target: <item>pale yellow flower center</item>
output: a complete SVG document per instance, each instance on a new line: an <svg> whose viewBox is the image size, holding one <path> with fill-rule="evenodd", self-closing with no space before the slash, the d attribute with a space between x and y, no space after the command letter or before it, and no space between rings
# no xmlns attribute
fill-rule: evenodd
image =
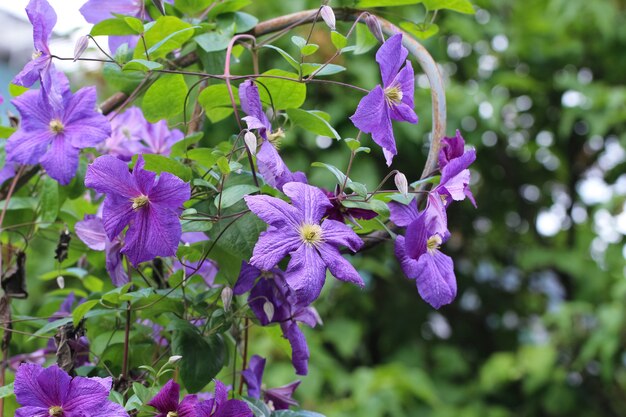
<svg viewBox="0 0 626 417"><path fill-rule="evenodd" d="M322 229L319 225L315 224L303 224L300 228L300 236L303 242L312 245L316 245L322 241Z"/></svg>
<svg viewBox="0 0 626 417"><path fill-rule="evenodd" d="M132 206L133 210L137 210L142 207L149 203L149 199L148 196L144 196L143 194L139 196L132 199L130 200L133 202Z"/></svg>
<svg viewBox="0 0 626 417"><path fill-rule="evenodd" d="M283 130L279 127L275 132L271 133L268 134L268 140L275 148L279 149L280 145L281 139L285 137L285 134Z"/></svg>
<svg viewBox="0 0 626 417"><path fill-rule="evenodd" d="M402 101L403 95L402 91L401 90L398 85L392 85L394 86L387 87L384 91L385 98L390 105L394 105L398 104Z"/></svg>
<svg viewBox="0 0 626 417"><path fill-rule="evenodd" d="M427 241L427 249L429 253L432 253L439 249L440 245L441 245L442 241L441 237L438 235L432 235Z"/></svg>
<svg viewBox="0 0 626 417"><path fill-rule="evenodd" d="M40 57L43 53L40 51L36 51L32 54L31 58L34 60Z"/></svg>
<svg viewBox="0 0 626 417"><path fill-rule="evenodd" d="M50 122L49 126L52 132L56 133L54 134L59 134L63 132L64 130L64 126L62 122L58 119L54 119Z"/></svg>
<svg viewBox="0 0 626 417"><path fill-rule="evenodd" d="M53 406L49 408L49 416L52 417L59 417L63 415L63 411L62 407L58 406Z"/></svg>
<svg viewBox="0 0 626 417"><path fill-rule="evenodd" d="M170 413L169 411L166 417L178 417L178 413L174 411L170 411Z"/></svg>

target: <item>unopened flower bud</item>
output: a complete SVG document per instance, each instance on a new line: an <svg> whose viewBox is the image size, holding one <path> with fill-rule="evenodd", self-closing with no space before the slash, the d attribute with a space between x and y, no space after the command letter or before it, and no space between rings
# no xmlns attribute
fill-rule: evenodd
<svg viewBox="0 0 626 417"><path fill-rule="evenodd" d="M403 173L399 172L397 172L394 178L394 181L397 188L399 192L406 196L408 195L408 182L406 177Z"/></svg>
<svg viewBox="0 0 626 417"><path fill-rule="evenodd" d="M244 138L245 145L252 155L255 155L257 148L257 139L255 134L249 131L245 133Z"/></svg>
<svg viewBox="0 0 626 417"><path fill-rule="evenodd" d="M65 285L65 281L63 276L61 275L59 275L56 279L57 284L60 289L64 289Z"/></svg>
<svg viewBox="0 0 626 417"><path fill-rule="evenodd" d="M267 317L269 322L271 322L273 318L275 310L274 306L271 302L267 301L266 301L263 306L263 309Z"/></svg>
<svg viewBox="0 0 626 417"><path fill-rule="evenodd" d="M78 60L82 55L84 53L88 46L89 41L89 37L85 35L86 36L81 36L76 43L74 50L74 61Z"/></svg>
<svg viewBox="0 0 626 417"><path fill-rule="evenodd" d="M171 365L175 364L181 360L182 358L182 356L180 355L174 355L168 358L168 364L172 364Z"/></svg>
<svg viewBox="0 0 626 417"><path fill-rule="evenodd" d="M385 40L380 23L376 17L370 14L368 14L365 19L366 24L371 33L374 35L379 42L384 43Z"/></svg>
<svg viewBox="0 0 626 417"><path fill-rule="evenodd" d="M320 14L322 18L326 24L331 30L335 30L336 28L336 20L335 15L332 8L328 5L324 5L321 9Z"/></svg>
<svg viewBox="0 0 626 417"><path fill-rule="evenodd" d="M230 309L231 304L233 296L233 290L229 287L224 287L221 293L221 298L223 305L224 310L227 311Z"/></svg>

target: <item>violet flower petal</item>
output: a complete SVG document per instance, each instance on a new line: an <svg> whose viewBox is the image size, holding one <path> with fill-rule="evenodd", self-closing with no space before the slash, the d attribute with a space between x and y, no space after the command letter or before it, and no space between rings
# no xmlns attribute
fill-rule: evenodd
<svg viewBox="0 0 626 417"><path fill-rule="evenodd" d="M262 270L268 270L272 268L284 257L290 252L297 250L303 244L301 238L295 229L277 229L270 226L268 230L261 233L253 251L253 255L250 260L251 265Z"/></svg>
<svg viewBox="0 0 626 417"><path fill-rule="evenodd" d="M417 267L415 272L417 276L416 283L419 294L423 299L436 309L453 301L456 296L457 290L457 286L453 268L453 261L449 256L445 255L438 250L434 250L432 254L428 253L421 256L417 262Z"/></svg>
<svg viewBox="0 0 626 417"><path fill-rule="evenodd" d="M381 76L385 87L390 86L398 73L401 67L405 62L408 56L408 51L402 44L402 34L398 33L388 38L378 50L376 54L376 62L380 65Z"/></svg>

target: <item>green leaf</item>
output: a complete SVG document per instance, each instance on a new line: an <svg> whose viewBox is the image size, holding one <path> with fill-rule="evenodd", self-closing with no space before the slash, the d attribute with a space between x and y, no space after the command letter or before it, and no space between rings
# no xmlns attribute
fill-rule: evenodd
<svg viewBox="0 0 626 417"><path fill-rule="evenodd" d="M143 404L145 404L151 400L153 396L153 394L150 389L141 384L137 382L133 382L132 387L135 394L141 402Z"/></svg>
<svg viewBox="0 0 626 417"><path fill-rule="evenodd" d="M225 219L215 223L209 234L211 239L213 240L220 236L216 244L219 248L240 260L247 259L252 255L252 251L258 239L259 234L266 229L266 224L252 213L247 213L236 219ZM225 215L237 213L248 208L243 202L230 207L221 214Z"/></svg>
<svg viewBox="0 0 626 417"><path fill-rule="evenodd" d="M181 47L188 39L192 37L195 29L188 23L184 22L177 17L169 16L161 16L156 21L144 34L144 38L150 59L155 59L164 57L170 52ZM143 42L139 42L132 58L139 59L137 58L146 59L146 51L144 48Z"/></svg>
<svg viewBox="0 0 626 417"><path fill-rule="evenodd" d="M0 387L0 398L5 398L11 395L13 395L14 391L14 385L15 384L11 383L10 384Z"/></svg>
<svg viewBox="0 0 626 417"><path fill-rule="evenodd" d="M110 87L116 90L129 94L141 83L145 76L144 74L134 71L130 71L124 72L118 65L111 63L105 63L103 67L103 75L105 80Z"/></svg>
<svg viewBox="0 0 626 417"><path fill-rule="evenodd" d="M230 163L229 165L228 159L224 156L220 156L216 161L218 168L222 174L227 175L231 172Z"/></svg>
<svg viewBox="0 0 626 417"><path fill-rule="evenodd" d="M430 11L435 10L446 9L454 11L461 13L470 14L475 14L475 10L472 4L469 0L423 0L424 6Z"/></svg>
<svg viewBox="0 0 626 417"><path fill-rule="evenodd" d="M262 101L269 105L271 102L275 110L282 110L290 108L299 108L304 102L306 98L306 88L305 84L298 82L298 78L297 74L277 69L273 69L263 73L256 81L264 86L259 87L260 96ZM291 81L286 79L263 77L265 76L276 76L295 80Z"/></svg>
<svg viewBox="0 0 626 417"><path fill-rule="evenodd" d="M225 27L219 27L206 33L204 33L194 37L194 40L204 51L209 52L221 51L227 49L229 43L235 33L235 24L233 23Z"/></svg>
<svg viewBox="0 0 626 417"><path fill-rule="evenodd" d="M271 417L271 411L267 405L263 401L259 399L248 397L243 397L242 400L246 402L251 411L253 412L255 417Z"/></svg>
<svg viewBox="0 0 626 417"><path fill-rule="evenodd" d="M336 178L338 182L338 184L342 184L347 181L346 180L346 175L340 170L336 167L332 165L320 162L313 162L310 166L324 168L331 172Z"/></svg>
<svg viewBox="0 0 626 417"><path fill-rule="evenodd" d="M427 39L433 36L438 33L439 29L438 25L430 23L417 24L412 22L406 21L400 22L400 27L406 31L413 35L417 38L423 40Z"/></svg>
<svg viewBox="0 0 626 417"><path fill-rule="evenodd" d="M324 76L336 74L342 72L346 70L346 68L342 66L334 64L327 64L318 72L317 72L315 76ZM307 76L313 73L319 69L323 65L318 63L302 63L302 75Z"/></svg>
<svg viewBox="0 0 626 417"><path fill-rule="evenodd" d="M163 172L168 172L178 177L188 183L192 177L191 169L187 166L178 161L166 156L155 154L144 154L143 157L145 161L145 169L159 174Z"/></svg>
<svg viewBox="0 0 626 417"><path fill-rule="evenodd" d="M132 21L128 21L124 18L113 18L104 20L94 25L90 33L93 36L108 36L115 35L113 36L128 35L137 35L143 33L143 24L137 19L136 19L142 27L138 30L136 22Z"/></svg>
<svg viewBox="0 0 626 417"><path fill-rule="evenodd" d="M227 0L217 3L211 10L208 15L208 18L212 18L221 14L238 11L238 10L251 4L253 2L250 0Z"/></svg>
<svg viewBox="0 0 626 417"><path fill-rule="evenodd" d="M267 44L268 45L264 45L261 47L272 49L278 52L295 70L299 71L300 69L300 63L288 53L282 49L273 45Z"/></svg>
<svg viewBox="0 0 626 417"><path fill-rule="evenodd" d="M341 139L340 135L337 132L328 122L328 121L321 117L317 111L308 111L301 109L287 109L287 113L291 121L295 124L311 132L324 136L333 137L337 139Z"/></svg>
<svg viewBox="0 0 626 417"><path fill-rule="evenodd" d="M175 0L174 4L177 9L184 13L192 15L196 14L206 9L214 0Z"/></svg>
<svg viewBox="0 0 626 417"><path fill-rule="evenodd" d="M331 41L333 45L334 45L336 49L340 50L347 46L348 41L346 37L340 33L336 31L331 31Z"/></svg>
<svg viewBox="0 0 626 417"><path fill-rule="evenodd" d="M307 43L306 39L303 38L299 36L292 36L291 39L292 43L298 47L301 50Z"/></svg>
<svg viewBox="0 0 626 417"><path fill-rule="evenodd" d="M357 7L386 7L407 5L416 4L422 3L423 0L359 0L357 3Z"/></svg>
<svg viewBox="0 0 626 417"><path fill-rule="evenodd" d="M311 55L316 52L319 48L319 45L313 44L308 44L303 47L302 47L300 51L303 56L307 56Z"/></svg>
<svg viewBox="0 0 626 417"><path fill-rule="evenodd" d="M206 148L196 148L188 151L186 157L191 160L196 162L206 168L211 169L215 165L217 161L220 157L220 154L213 151L213 150Z"/></svg>
<svg viewBox="0 0 626 417"><path fill-rule="evenodd" d="M235 27L235 33L241 33L246 32L254 28L258 23L258 19L254 16L250 14L242 12L234 12L233 16Z"/></svg>
<svg viewBox="0 0 626 417"><path fill-rule="evenodd" d="M170 157L180 157L185 155L188 147L193 145L200 141L203 138L204 134L203 132L197 132L190 135L175 143L171 148Z"/></svg>
<svg viewBox="0 0 626 417"><path fill-rule="evenodd" d="M368 153L370 152L370 148L366 147L362 147L360 141L357 140L352 138L345 138L344 141L351 151L356 152L354 153L364 152Z"/></svg>
<svg viewBox="0 0 626 417"><path fill-rule="evenodd" d="M72 313L72 317L73 325L77 326L80 321L85 315L89 311L99 304L99 300L88 300L76 307Z"/></svg>
<svg viewBox="0 0 626 417"><path fill-rule="evenodd" d="M224 365L226 356L225 345L221 335L215 335L208 337L203 337L199 332L195 326L178 319L177 328L173 335L172 344L172 354L183 356L179 363L180 376L185 387L189 393L194 393L199 391L213 379L217 375Z"/></svg>
<svg viewBox="0 0 626 417"><path fill-rule="evenodd" d="M166 119L182 113L188 89L182 74L164 74L153 83L145 94L142 103L145 118L150 122L156 122L162 119Z"/></svg>
<svg viewBox="0 0 626 417"><path fill-rule="evenodd" d="M367 52L375 46L378 45L378 41L365 25L357 25L356 32L356 42L354 52L355 55L363 54Z"/></svg>
<svg viewBox="0 0 626 417"><path fill-rule="evenodd" d="M223 84L209 86L202 90L197 99L204 109L207 117L213 123L218 122L230 116L233 112L232 102L231 101L227 86ZM233 97L236 105L240 104L239 96L237 87L232 86Z"/></svg>
<svg viewBox="0 0 626 417"><path fill-rule="evenodd" d="M58 183L53 179L46 176L42 182L41 197L41 203L39 217L39 223L49 224L52 223L56 220L59 210L59 190Z"/></svg>
<svg viewBox="0 0 626 417"><path fill-rule="evenodd" d="M134 17L127 16L123 18L124 20L128 25L130 27L138 34L140 34L144 32L144 26L143 21L139 19Z"/></svg>
<svg viewBox="0 0 626 417"><path fill-rule="evenodd" d="M146 72L151 71L158 69L162 69L163 65L157 62L140 59L133 59L124 65L122 69L124 71L130 71L130 70Z"/></svg>
<svg viewBox="0 0 626 417"><path fill-rule="evenodd" d="M258 191L259 190L257 186L246 184L241 184L226 188L221 194L221 208L226 208L230 207L243 199L244 196ZM214 203L217 208L220 203L220 198L216 196Z"/></svg>

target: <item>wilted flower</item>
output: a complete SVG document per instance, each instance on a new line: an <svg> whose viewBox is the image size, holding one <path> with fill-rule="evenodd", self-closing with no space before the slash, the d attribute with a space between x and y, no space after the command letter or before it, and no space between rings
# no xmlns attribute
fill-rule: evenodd
<svg viewBox="0 0 626 417"><path fill-rule="evenodd" d="M288 253L291 257L286 273L288 283L295 290L301 303L309 304L319 296L324 283L327 268L338 279L364 286L363 281L357 271L339 252L339 246L346 246L355 253L364 244L353 230L344 224L333 220L326 219L322 221L325 212L331 205L328 199L320 189L306 184L291 182L283 186L283 192L291 198L291 205L277 198L261 195L244 197L249 208L253 212L269 225L268 229L259 236L250 263L261 270L270 270Z"/></svg>
<svg viewBox="0 0 626 417"><path fill-rule="evenodd" d="M112 378L99 378L71 377L56 365L45 369L35 364L22 364L18 369L14 384L14 392L21 407L15 411L15 417L67 417L71 416L106 417L128 417L128 414L121 405L112 402L108 400L112 382Z"/></svg>
<svg viewBox="0 0 626 417"><path fill-rule="evenodd" d="M106 259L106 269L114 285L119 287L130 281L123 264L122 257L120 252L123 246L123 241L120 235L110 241L105 231L103 222L101 218L93 215L86 215L84 220L80 221L75 224L75 231L80 240L87 245L90 249L98 251L105 251Z"/></svg>
<svg viewBox="0 0 626 417"><path fill-rule="evenodd" d="M189 185L170 173L164 172L157 178L155 173L144 170L144 159L139 156L132 174L128 170L126 163L114 157L106 155L98 158L88 167L85 182L86 186L106 195L103 210L103 225L109 239L114 240L123 230L128 225L121 254L126 254L133 265L153 259L158 256L174 256L181 236L181 225L178 217L182 211L182 206L190 197L190 189Z"/></svg>
<svg viewBox="0 0 626 417"><path fill-rule="evenodd" d="M297 374L306 376L308 369L309 349L304 335L298 326L298 321L312 327L322 323L316 310L312 307L299 302L295 292L287 283L283 271L277 268L263 271L243 261L239 277L233 289L234 295L240 295L249 291L248 303L252 311L264 327L272 323L280 324L283 335L289 342L292 348L292 362Z"/></svg>
<svg viewBox="0 0 626 417"><path fill-rule="evenodd" d="M60 91L48 91L43 85L41 90L28 91L12 101L22 116L22 122L19 130L8 139L6 146L8 160L25 164L35 164L39 162L45 168L49 175L63 185L67 185L74 176L78 167L80 149L95 146L106 138L111 133L109 121L101 114L96 111L96 92L95 87L82 88L74 94L69 90L69 85L64 75L57 73Z"/></svg>
<svg viewBox="0 0 626 417"><path fill-rule="evenodd" d="M356 222L356 219L368 220L372 219L378 215L375 211L363 208L345 206L343 202L346 197L345 193L341 192L340 187L337 186L334 193L326 190L323 190L329 199L331 206L326 210L325 215L328 219L337 221L343 223L347 220L349 221Z"/></svg>
<svg viewBox="0 0 626 417"><path fill-rule="evenodd" d="M379 64L383 82L383 86L378 85L361 100L354 115L350 118L356 127L366 133L370 133L374 141L382 147L388 166L391 164L393 157L397 152L392 124L392 120L409 122L415 124L418 120L417 116L414 111L414 72L410 61L406 59L408 55L407 49L402 46L402 34L399 33L391 37L381 46L376 55L376 60Z"/></svg>
<svg viewBox="0 0 626 417"><path fill-rule="evenodd" d="M300 381L295 381L287 385L275 388L267 389L263 388L262 381L266 360L258 355L253 355L250 359L248 368L241 372L248 389L248 396L256 399L260 399L262 395L265 402L275 410L287 409L293 405L299 405L292 397L294 392L300 384Z"/></svg>

